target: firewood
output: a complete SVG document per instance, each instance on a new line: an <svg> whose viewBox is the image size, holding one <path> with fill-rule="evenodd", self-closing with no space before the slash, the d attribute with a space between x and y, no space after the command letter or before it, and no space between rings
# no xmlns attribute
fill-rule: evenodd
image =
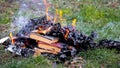
<svg viewBox="0 0 120 68"><path fill-rule="evenodd" d="M50 44L57 42L58 42L59 39L54 37L43 35L38 34L38 33L33 32L31 33L30 34L30 38L35 40L40 41L45 43Z"/></svg>
<svg viewBox="0 0 120 68"><path fill-rule="evenodd" d="M38 56L42 54L40 53L48 53L55 54L55 55L59 53L55 51L46 50L48 49L43 49L35 48L35 52L33 56L33 57L37 57Z"/></svg>
<svg viewBox="0 0 120 68"><path fill-rule="evenodd" d="M61 51L61 48L56 47L48 44L47 44L42 43L38 44L38 47L43 49L51 51L57 53Z"/></svg>

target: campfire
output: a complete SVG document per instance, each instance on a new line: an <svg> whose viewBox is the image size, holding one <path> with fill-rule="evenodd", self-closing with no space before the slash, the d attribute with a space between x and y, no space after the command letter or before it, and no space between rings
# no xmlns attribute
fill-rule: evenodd
<svg viewBox="0 0 120 68"><path fill-rule="evenodd" d="M31 55L35 57L41 55L50 55L54 58L55 57L59 58L60 60L64 62L70 58L74 58L78 53L82 51L86 51L90 49L98 48L102 47L111 48L115 48L119 50L120 50L120 41L116 41L112 40L104 39L97 42L95 40L96 34L93 30L90 35L83 34L82 32L78 31L75 27L76 19L74 19L72 25L65 26L61 26L61 24L59 23L55 23L56 21L56 16L54 20L50 19L48 12L49 4L44 0L44 2L46 6L46 16L30 19L28 24L25 25L18 33L14 34L10 33L11 34L7 37L1 39L0 42L1 43L4 45L5 49L17 55L23 56L26 57L32 56ZM62 13L61 11L60 20L62 17Z"/></svg>
<svg viewBox="0 0 120 68"><path fill-rule="evenodd" d="M69 56L70 57L72 58L75 57L79 52L89 50L87 49L92 49L100 47L112 48L116 48L120 49L120 43L119 41L107 40L100 40L99 43L96 43L94 40L96 33L94 32L90 32L92 33L88 36L79 31L75 29L75 27L69 25L65 27L62 27L60 23L54 23L50 20L47 20L46 16L42 17L36 18L30 20L28 24L26 24L26 26L21 29L18 33L13 36L11 32L9 37L2 38L0 42L4 45L5 45L5 49L17 55L21 55L22 56L27 57L31 55L36 56L38 56L42 54L54 55L54 57L57 57L63 61L67 60Z"/></svg>

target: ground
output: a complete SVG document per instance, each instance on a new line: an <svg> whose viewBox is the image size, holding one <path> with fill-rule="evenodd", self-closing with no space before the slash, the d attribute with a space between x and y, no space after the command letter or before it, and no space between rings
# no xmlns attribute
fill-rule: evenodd
<svg viewBox="0 0 120 68"><path fill-rule="evenodd" d="M64 20L58 21L62 24L71 24L72 20L75 19L77 20L76 25L77 29L82 32L88 34L90 34L91 31L95 31L98 33L98 37L96 40L96 41L101 39L108 38L106 39L120 40L120 19L120 1L118 0L79 0L57 0L49 0L52 5L51 12L51 13L55 13L55 9L63 11L62 12ZM120 68L120 53L119 53L115 50L111 50L103 48L101 49L90 50L86 52L81 52L78 56L82 57L85 61L85 63L83 66L83 67L88 68L103 68L101 67L108 68ZM39 68L52 68L53 64L52 66L47 59L41 56L36 58L23 58L21 57L17 58L13 58L10 53L4 51L4 49L1 45L0 48L0 68ZM8 35L9 31L9 26L12 21L14 16L17 12L17 10L19 7L18 3L13 0L1 0L0 3L0 38L5 37L3 36ZM57 65L57 68L63 68L63 66L64 65L61 64Z"/></svg>

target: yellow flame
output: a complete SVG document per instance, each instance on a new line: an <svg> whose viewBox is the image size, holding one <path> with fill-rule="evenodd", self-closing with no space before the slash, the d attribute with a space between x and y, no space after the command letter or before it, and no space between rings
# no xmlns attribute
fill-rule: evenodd
<svg viewBox="0 0 120 68"><path fill-rule="evenodd" d="M11 32L9 35L11 39L12 44L14 44L13 34Z"/></svg>
<svg viewBox="0 0 120 68"><path fill-rule="evenodd" d="M60 20L62 20L62 14L63 14L62 10L60 10Z"/></svg>
<svg viewBox="0 0 120 68"><path fill-rule="evenodd" d="M14 37L13 36L11 32L10 34L10 38Z"/></svg>
<svg viewBox="0 0 120 68"><path fill-rule="evenodd" d="M72 21L72 26L75 27L76 25L76 21L78 20L74 19Z"/></svg>

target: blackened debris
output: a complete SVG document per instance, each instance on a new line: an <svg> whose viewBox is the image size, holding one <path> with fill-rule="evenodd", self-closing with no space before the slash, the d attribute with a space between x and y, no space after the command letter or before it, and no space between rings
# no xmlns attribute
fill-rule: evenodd
<svg viewBox="0 0 120 68"><path fill-rule="evenodd" d="M30 19L29 23L24 26L26 27L24 27L15 35L20 37L24 36L28 36L32 30L39 29L37 28L42 27L43 31L44 30L53 25L54 24L50 21L47 21L46 18L46 16L42 17L41 17Z"/></svg>
<svg viewBox="0 0 120 68"><path fill-rule="evenodd" d="M97 37L97 32L96 34L93 30L89 36L88 36L77 30L70 25L63 27L62 27L60 23L55 23L55 24L50 21L47 21L46 16L45 16L43 17L42 17L30 19L29 23L25 25L27 26L23 27L23 29L22 29L15 35L20 36L24 36L29 35L29 34L32 30L39 29L40 26L43 30L44 30L52 26L52 27L51 31L46 34L47 35L53 36L55 37L59 37L60 39L59 41L70 45L76 47L74 48L82 50L86 50L90 49L95 48L101 45L106 45L103 47L107 47L107 48L111 46L115 47L115 48L119 46L118 44L120 44L116 41L113 42L113 40L102 40L98 42L99 44L96 43L94 39Z"/></svg>
<svg viewBox="0 0 120 68"><path fill-rule="evenodd" d="M100 40L99 43L98 47L103 47L107 48L120 50L120 41L109 40L107 39L102 39L104 40Z"/></svg>
<svg viewBox="0 0 120 68"><path fill-rule="evenodd" d="M34 49L32 48L37 47L38 43L36 42L37 41L29 38L23 37L19 37L15 39L15 45L20 47L24 47L24 44L26 48L29 48Z"/></svg>
<svg viewBox="0 0 120 68"><path fill-rule="evenodd" d="M52 23L51 21L47 21L46 16L42 17L36 18L33 19L30 19L29 23L24 27L16 34L17 38L18 39L15 39L16 50L17 49L18 49L22 47L23 47L23 48L19 50L21 50L21 55L27 57L32 54L34 53L34 48L37 47L38 43L36 42L37 41L29 38L24 37L27 36L29 36L30 32L34 30L45 30L49 28L50 27L52 27L50 31L45 34L46 35L60 38L58 42L63 43L66 45L61 45L61 51L58 55L54 55L54 57L57 56L61 61L66 62L64 61L69 60L69 57L75 57L79 52L88 50L89 49L104 47L109 48L114 48L120 50L120 41L109 40L107 39L101 40L97 43L96 41L95 43L95 37L96 39L97 35L93 30L90 35L88 35L84 34L76 29L69 25L64 27L62 27L60 23ZM6 45L11 44L8 42L6 43L4 44ZM49 55L53 57L53 54ZM48 55L47 53L43 55ZM24 45L25 45L26 48L24 48Z"/></svg>
<svg viewBox="0 0 120 68"><path fill-rule="evenodd" d="M34 54L36 52L32 49L28 48L25 48L21 50L21 55L24 57L29 57L29 56Z"/></svg>

